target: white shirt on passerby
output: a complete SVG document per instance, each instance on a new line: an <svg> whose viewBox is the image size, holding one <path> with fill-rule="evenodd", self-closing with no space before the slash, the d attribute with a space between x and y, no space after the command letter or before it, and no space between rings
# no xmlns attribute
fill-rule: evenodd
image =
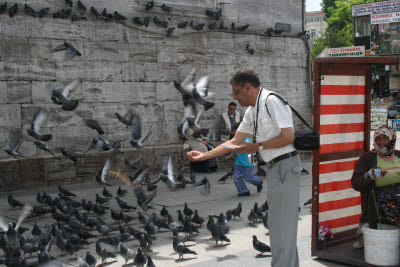
<svg viewBox="0 0 400 267"><path fill-rule="evenodd" d="M285 105L280 99L273 95L269 97L268 96L272 91L261 88L257 99L259 111L258 114L258 123L256 137L256 143L267 141L277 136L281 133L281 128L293 127L292 113L289 105ZM254 107L252 106L248 107L246 111L243 119L237 131L244 133L253 134L255 124L254 122L257 112L257 103ZM263 160L267 162L279 156L296 150L293 144L290 144L280 148L266 149L260 151ZM266 103L268 107L269 114L267 113Z"/></svg>

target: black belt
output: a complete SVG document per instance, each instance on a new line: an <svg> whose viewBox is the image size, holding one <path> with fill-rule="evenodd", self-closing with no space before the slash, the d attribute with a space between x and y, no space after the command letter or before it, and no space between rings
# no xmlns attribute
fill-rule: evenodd
<svg viewBox="0 0 400 267"><path fill-rule="evenodd" d="M285 159L295 156L299 153L298 152L297 150L290 152L279 156L266 163L269 166L267 167L272 167L274 165L278 162Z"/></svg>

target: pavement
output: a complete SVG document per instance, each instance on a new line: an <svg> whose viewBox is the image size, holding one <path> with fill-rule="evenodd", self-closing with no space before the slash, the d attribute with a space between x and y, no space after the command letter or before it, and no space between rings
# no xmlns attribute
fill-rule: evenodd
<svg viewBox="0 0 400 267"><path fill-rule="evenodd" d="M271 260L270 254L266 253L264 257L256 257L257 252L252 245L252 236L256 235L260 241L269 244L269 236L265 235L267 231L262 224L250 225L247 219L248 214L256 201L261 205L266 199L266 191L267 184L264 180L264 190L260 193L256 193L256 187L250 184L246 184L252 194L248 197L237 197L237 193L232 176L224 184L218 184L217 180L230 170L225 169L211 174L204 174L196 173L198 182L205 176L211 181L211 194L205 197L199 193L199 188L188 184L185 190L170 192L164 184L159 183L157 195L153 201L155 211L158 215L164 204L177 222L177 209L183 210L185 201L192 210L197 209L200 216L206 219L209 214L216 215L236 207L240 201L243 207L242 220L232 220L228 223L230 227L230 232L227 236L232 242L223 246L215 247L215 241L209 240L210 234L204 225L199 229L200 234L194 237L196 242L188 242L189 248L197 252L197 255L184 256L184 260L176 261L178 256L174 251L172 245L171 232L167 231L156 234L156 239L153 243L151 256L156 266L238 266L270 266ZM311 205L303 207L303 203L310 199L312 182L311 173L312 159L302 160L302 165L310 174L301 176L301 186L299 207L301 206L298 222L298 236L297 243L300 262L300 266L346 266L340 264L324 261L311 256ZM80 201L81 197L94 202L96 193L100 195L103 189L95 184L79 184L64 187L76 194L75 200ZM1 195L0 200L0 213L4 218L5 222L14 221L19 215L20 210L10 210L7 201L7 195ZM29 191L13 192L15 198L24 203L38 205L35 199L37 190ZM68 256L60 256L61 251L53 244L50 253L66 266L78 266L77 260L68 260ZM21 226L31 228L35 222L42 227L50 223L54 223L54 219L49 214L41 219L28 219ZM87 250L91 250L93 255L101 262L95 251L94 239L90 239L90 245L76 253L83 258ZM121 182L109 179L113 186L108 188L115 196ZM136 201L131 189L128 194L122 199L136 206ZM102 266L122 266L124 261L119 254L116 260ZM138 241L131 238L123 244L131 248L136 248ZM58 192L57 188L42 188L54 198ZM135 219L130 225L136 229L143 230L143 226ZM114 198L109 205L112 209L118 210ZM105 215L103 219L109 224L114 223L112 219ZM114 251L113 247L103 244L107 250ZM137 211L127 213L137 217ZM129 189L127 185L123 185L123 189ZM114 232L110 235L116 235L120 232ZM36 257L32 259L27 261L36 261ZM94 229L93 234L99 234ZM185 178L189 179L186 173Z"/></svg>

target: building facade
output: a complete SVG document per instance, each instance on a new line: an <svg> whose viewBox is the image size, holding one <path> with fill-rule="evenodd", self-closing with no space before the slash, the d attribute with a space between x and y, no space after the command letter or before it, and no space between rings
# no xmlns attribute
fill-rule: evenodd
<svg viewBox="0 0 400 267"><path fill-rule="evenodd" d="M320 38L324 34L327 27L327 24L325 20L324 22L324 13L320 11L316 11L312 12L306 12L305 21L305 29L308 33L310 37L311 41L316 38Z"/></svg>

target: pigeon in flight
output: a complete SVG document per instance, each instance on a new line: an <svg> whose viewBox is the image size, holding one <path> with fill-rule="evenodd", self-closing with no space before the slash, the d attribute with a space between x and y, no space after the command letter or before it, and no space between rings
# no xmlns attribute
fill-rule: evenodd
<svg viewBox="0 0 400 267"><path fill-rule="evenodd" d="M116 112L117 113L114 113L118 120L122 123L128 127L131 126L131 123L134 115L132 111L133 110L128 110L124 116L123 116Z"/></svg>
<svg viewBox="0 0 400 267"><path fill-rule="evenodd" d="M104 165L102 169L96 176L96 181L97 181L99 186L105 186L103 185L111 186L111 184L107 183L105 179L107 175L111 165L111 160L109 159L108 158Z"/></svg>
<svg viewBox="0 0 400 267"><path fill-rule="evenodd" d="M132 116L131 127L130 125L131 129L132 138L130 139L130 143L132 146L133 147L139 149L143 148L143 143L142 143L148 136L151 132L151 128L145 135L142 135L142 125L140 116L136 114L133 114Z"/></svg>
<svg viewBox="0 0 400 267"><path fill-rule="evenodd" d="M63 156L64 156L74 162L78 161L77 160L77 155L69 151L65 150L65 149L60 147L59 149Z"/></svg>
<svg viewBox="0 0 400 267"><path fill-rule="evenodd" d="M51 151L49 147L46 145L42 143L38 140L36 140L34 141L34 145L36 145L39 149L49 153L55 157L56 157Z"/></svg>
<svg viewBox="0 0 400 267"><path fill-rule="evenodd" d="M137 169L137 165L141 160L143 157L143 155L140 155L139 157L134 160L130 160L126 158L123 158L124 161L127 166L132 169Z"/></svg>
<svg viewBox="0 0 400 267"><path fill-rule="evenodd" d="M25 139L22 134L22 130L20 129L14 129L16 130L12 130L9 135L9 148L4 150L6 153L14 157L22 156L18 151L21 145Z"/></svg>
<svg viewBox="0 0 400 267"><path fill-rule="evenodd" d="M207 180L204 184L200 189L200 192L201 194L206 196L210 194L210 189L211 185L209 180L205 178Z"/></svg>
<svg viewBox="0 0 400 267"><path fill-rule="evenodd" d="M28 134L37 140L45 141L49 141L52 137L52 135L51 134L45 135L42 134L42 129L46 123L47 121L47 116L48 118L47 112L46 112L40 108L39 108L38 112L35 115L31 124L30 129L27 129Z"/></svg>
<svg viewBox="0 0 400 267"><path fill-rule="evenodd" d="M85 125L97 131L100 135L104 134L104 132L99 123L97 120L84 118L82 120Z"/></svg>
<svg viewBox="0 0 400 267"><path fill-rule="evenodd" d="M142 186L138 186L133 189L137 202L139 207L140 206L145 213L147 213L147 210L151 208L150 207L148 204L153 200L157 193L157 190L154 190L150 195L146 196L145 194Z"/></svg>
<svg viewBox="0 0 400 267"><path fill-rule="evenodd" d="M99 137L96 138L91 138L88 143L84 151L82 152L86 153L88 152L94 156L98 156L100 152L107 151L110 149L110 143L106 141Z"/></svg>
<svg viewBox="0 0 400 267"><path fill-rule="evenodd" d="M82 54L71 44L65 41L64 42L64 43L51 50L52 54L53 53L61 51L66 51L65 54L65 56L67 60L71 60L76 56L81 56Z"/></svg>
<svg viewBox="0 0 400 267"><path fill-rule="evenodd" d="M78 100L72 100L69 98L72 91L76 88L79 83L79 81L78 80L74 80L66 86L64 87L59 87L53 90L52 89L51 98L55 104L63 105L62 106L63 110L71 111L75 109L78 105Z"/></svg>
<svg viewBox="0 0 400 267"><path fill-rule="evenodd" d="M176 187L176 181L173 170L172 157L169 155L167 155L164 160L164 163L162 168L162 172L160 175L160 179L168 186L170 190L174 190Z"/></svg>

